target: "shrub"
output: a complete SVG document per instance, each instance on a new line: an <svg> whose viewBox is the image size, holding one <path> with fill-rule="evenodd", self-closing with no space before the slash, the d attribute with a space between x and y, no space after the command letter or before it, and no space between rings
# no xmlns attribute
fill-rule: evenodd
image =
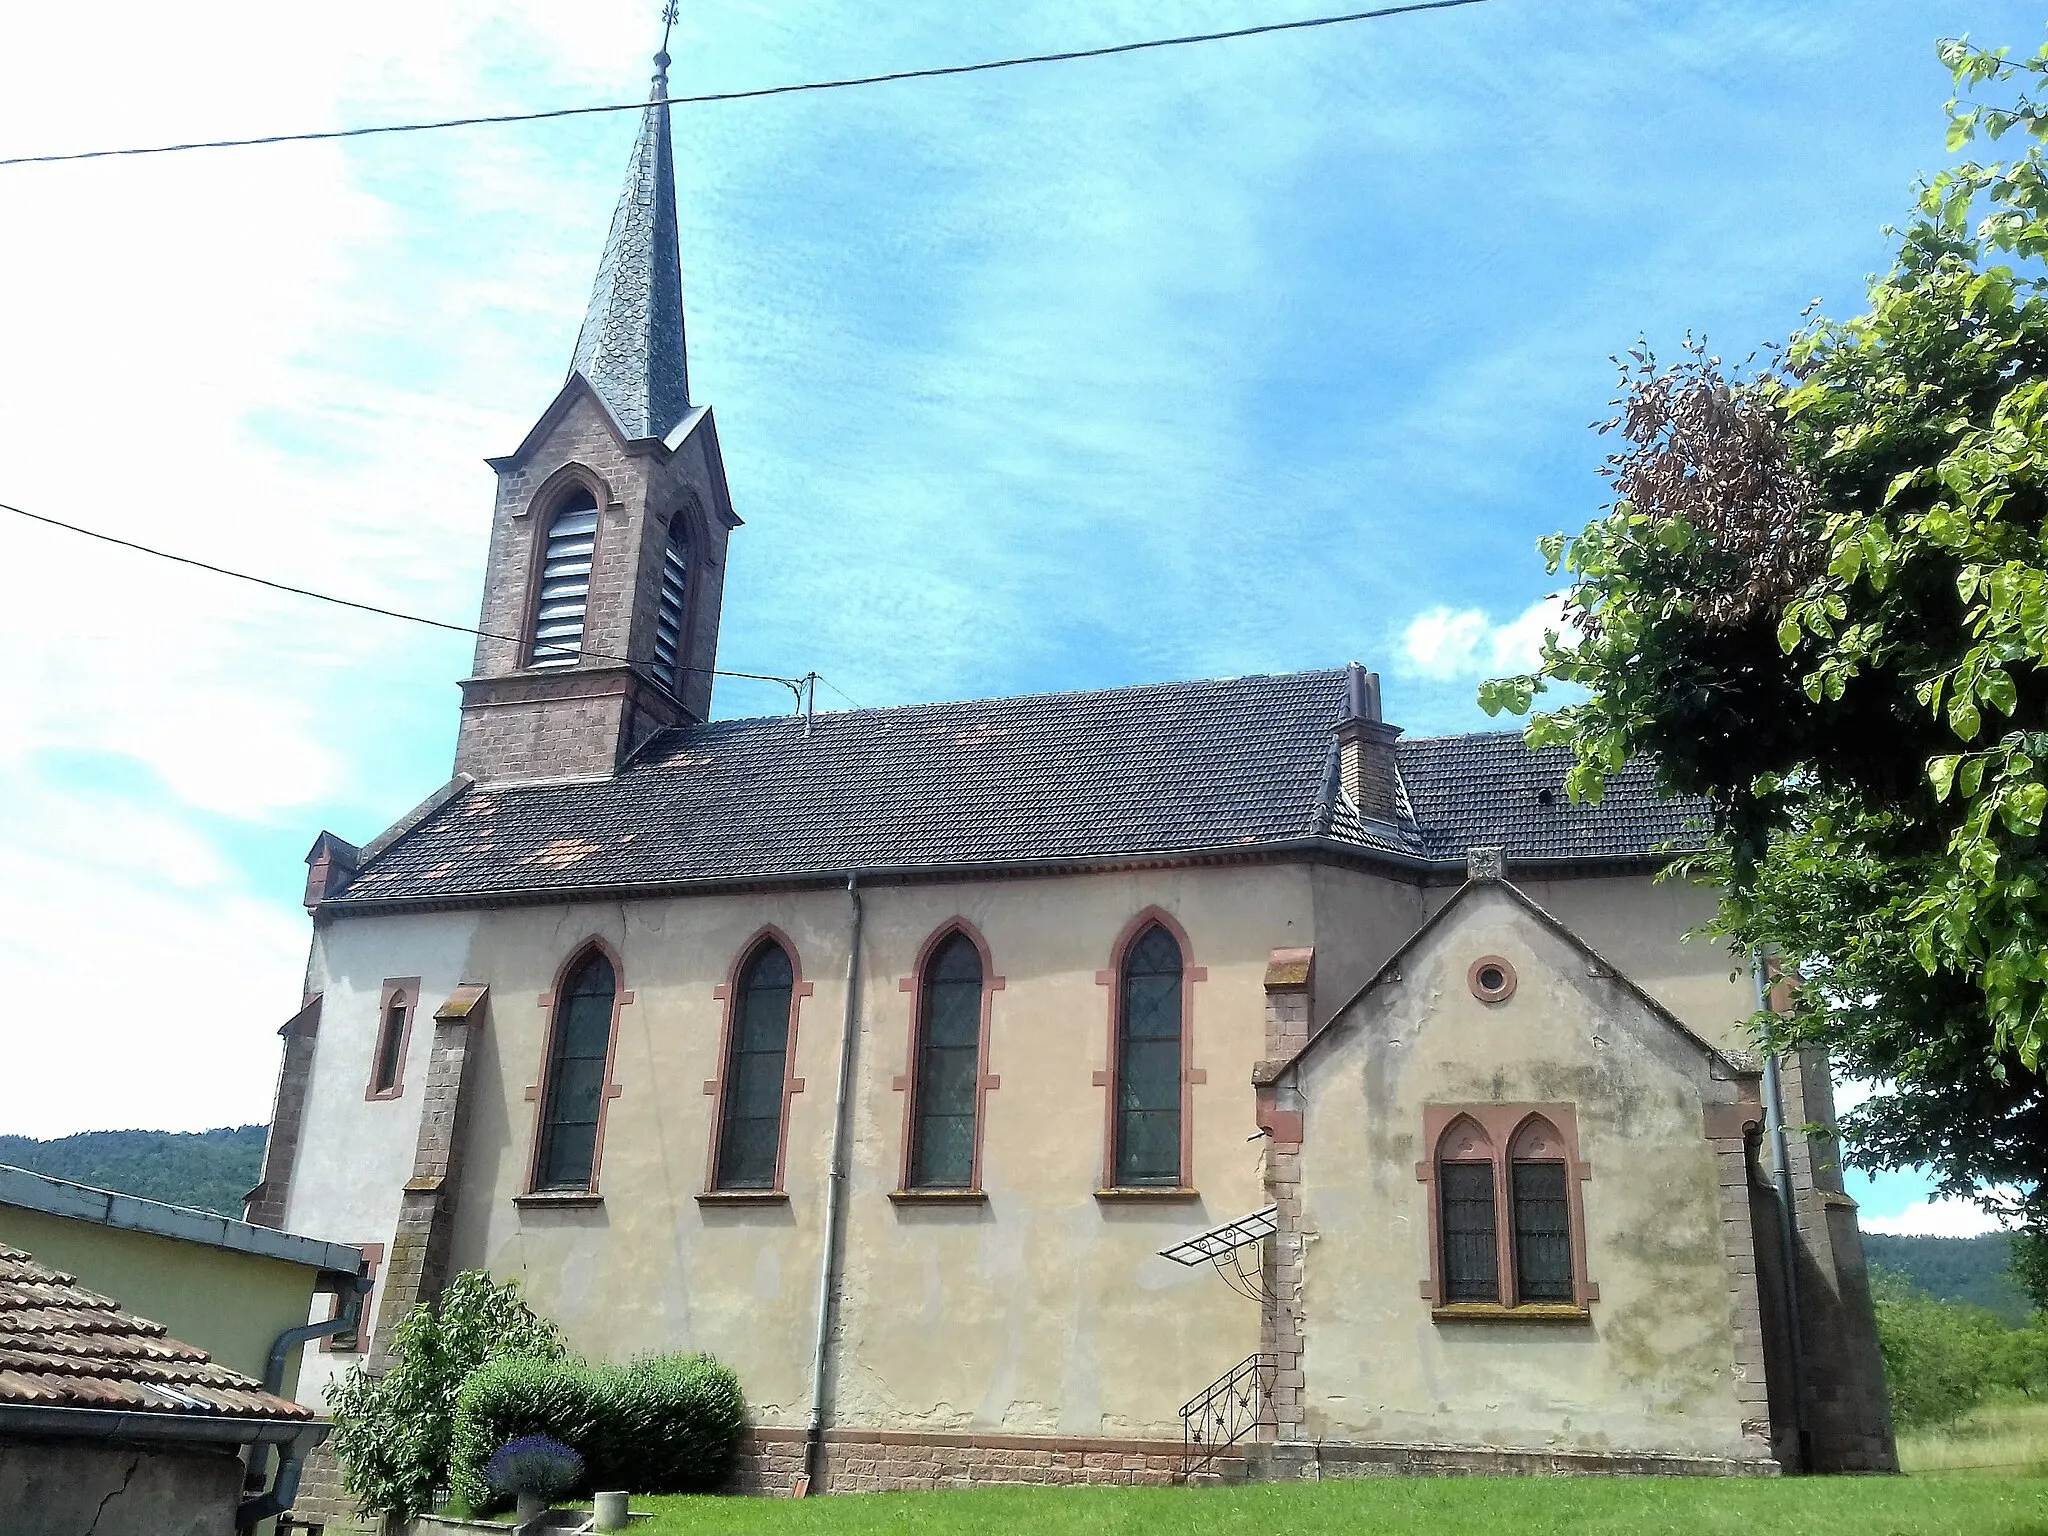
<svg viewBox="0 0 2048 1536"><path fill-rule="evenodd" d="M593 1366L566 1359L502 1359L480 1368L464 1383L456 1401L449 1479L455 1496L477 1513L499 1506L485 1472L493 1448L519 1436L547 1434L581 1451L587 1468L582 1487L617 1488L644 1494L715 1490L729 1474L745 1422L744 1400L734 1373L708 1356L653 1356L626 1366Z"/></svg>
<svg viewBox="0 0 2048 1536"><path fill-rule="evenodd" d="M329 1393L329 1406L335 1425L332 1445L342 1466L347 1488L365 1510L406 1519L429 1510L448 1469L456 1396L466 1377L486 1362L510 1355L542 1359L560 1357L563 1345L553 1324L537 1317L522 1301L515 1281L498 1284L481 1270L458 1274L434 1307L419 1306L396 1325L390 1344L391 1366L383 1376L372 1376L361 1361Z"/></svg>
<svg viewBox="0 0 2048 1536"><path fill-rule="evenodd" d="M1872 1275L1876 1318L1894 1420L1901 1427L1932 1427L1954 1422L1976 1406L1989 1386L1997 1384L2008 1348L2008 1331L1995 1315L1981 1308L1937 1300L1899 1276L1879 1270Z"/></svg>
<svg viewBox="0 0 2048 1536"><path fill-rule="evenodd" d="M492 1454L484 1469L485 1484L495 1493L509 1498L528 1493L550 1503L575 1487L584 1475L584 1460L573 1449L546 1435L531 1435L508 1441Z"/></svg>

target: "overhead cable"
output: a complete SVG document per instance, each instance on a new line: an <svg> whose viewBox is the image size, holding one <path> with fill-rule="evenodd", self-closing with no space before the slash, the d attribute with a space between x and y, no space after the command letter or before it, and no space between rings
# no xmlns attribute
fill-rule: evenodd
<svg viewBox="0 0 2048 1536"><path fill-rule="evenodd" d="M248 573L154 547L2 502L0 508L35 522L182 565L321 602L456 633L522 644L522 637L484 630L342 597ZM793 690L801 700L801 691L808 678L711 668L682 666L677 669L694 674L777 683ZM631 658L579 647L579 657L638 665Z"/></svg>
<svg viewBox="0 0 2048 1536"><path fill-rule="evenodd" d="M989 72L1027 66L1069 62L1381 20L1405 15L1485 4L1492 0L1413 0L1407 3L1351 12L1214 31L959 64L668 98L670 106L714 104ZM0 157L0 167L171 154L184 152L340 140L377 135L532 122L646 109L648 102L643 99L546 110L225 139Z"/></svg>

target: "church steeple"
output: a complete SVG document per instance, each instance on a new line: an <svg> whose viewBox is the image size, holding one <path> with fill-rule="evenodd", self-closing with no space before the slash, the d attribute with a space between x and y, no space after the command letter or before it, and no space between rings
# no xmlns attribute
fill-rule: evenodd
<svg viewBox="0 0 2048 1536"><path fill-rule="evenodd" d="M671 61L665 50L655 56L653 86L573 356L570 374L582 376L609 408L628 439L665 437L690 411L667 71Z"/></svg>

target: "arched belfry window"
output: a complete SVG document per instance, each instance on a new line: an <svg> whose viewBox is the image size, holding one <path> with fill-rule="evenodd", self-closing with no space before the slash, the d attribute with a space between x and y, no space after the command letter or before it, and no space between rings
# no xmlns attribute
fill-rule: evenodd
<svg viewBox="0 0 2048 1536"><path fill-rule="evenodd" d="M1541 1116L1532 1116L1520 1129L1512 1142L1510 1163L1517 1300L1524 1303L1572 1302L1574 1296L1566 1143L1556 1128Z"/></svg>
<svg viewBox="0 0 2048 1536"><path fill-rule="evenodd" d="M1494 1145L1485 1130L1469 1117L1460 1117L1445 1130L1437 1147L1437 1181L1442 1267L1443 1300L1450 1303L1497 1302L1501 1300L1498 1268Z"/></svg>
<svg viewBox="0 0 2048 1536"><path fill-rule="evenodd" d="M602 951L594 948L573 966L556 997L544 1082L534 1183L536 1191L589 1190L594 1180L599 1123L604 1106L617 986L613 964Z"/></svg>
<svg viewBox="0 0 2048 1536"><path fill-rule="evenodd" d="M764 939L742 967L733 1000L713 1184L717 1191L773 1190L777 1187L795 969L787 952L774 939Z"/></svg>
<svg viewBox="0 0 2048 1536"><path fill-rule="evenodd" d="M912 1132L906 1184L909 1189L970 1189L975 1183L976 1121L979 1097L985 974L980 952L968 934L955 930L928 957L921 977L911 1110Z"/></svg>
<svg viewBox="0 0 2048 1536"><path fill-rule="evenodd" d="M534 600L530 667L550 671L576 666L582 652L598 517L597 501L589 489L578 486L556 508L549 521Z"/></svg>
<svg viewBox="0 0 2048 1536"><path fill-rule="evenodd" d="M1154 922L1125 949L1120 972L1112 1162L1116 1187L1177 1187L1182 1179L1183 957L1179 943L1162 924Z"/></svg>
<svg viewBox="0 0 2048 1536"><path fill-rule="evenodd" d="M687 648L685 641L690 550L687 514L680 510L672 517L664 547L654 646L654 661L657 675L677 696L682 694L686 681L683 670Z"/></svg>

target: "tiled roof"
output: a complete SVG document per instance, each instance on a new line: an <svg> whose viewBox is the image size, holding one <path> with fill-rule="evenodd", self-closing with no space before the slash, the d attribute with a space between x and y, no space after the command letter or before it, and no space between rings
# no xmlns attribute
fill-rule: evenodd
<svg viewBox="0 0 2048 1536"><path fill-rule="evenodd" d="M0 1403L38 1407L95 1409L238 1418L311 1420L311 1410L262 1390L261 1383L213 1362L204 1351L169 1338L161 1325L121 1312L118 1303L83 1289L71 1276L51 1270L20 1250L0 1245Z"/></svg>
<svg viewBox="0 0 2048 1536"><path fill-rule="evenodd" d="M517 892L646 886L689 881L817 876L845 871L1017 864L1258 849L1319 836L1385 858L1462 864L1466 842L1505 840L1512 857L1649 856L1685 817L1650 800L1647 775L1630 771L1602 807L1542 807L1534 790L1563 776L1555 758L1532 757L1514 734L1403 743L1399 760L1413 814L1396 824L1363 820L1349 804L1324 805L1333 732L1344 696L1344 672L1335 670L817 715L810 729L793 717L717 721L663 732L611 780L473 788L450 799L368 861L337 898L346 901L480 899ZM1517 778L1516 755L1535 764Z"/></svg>

